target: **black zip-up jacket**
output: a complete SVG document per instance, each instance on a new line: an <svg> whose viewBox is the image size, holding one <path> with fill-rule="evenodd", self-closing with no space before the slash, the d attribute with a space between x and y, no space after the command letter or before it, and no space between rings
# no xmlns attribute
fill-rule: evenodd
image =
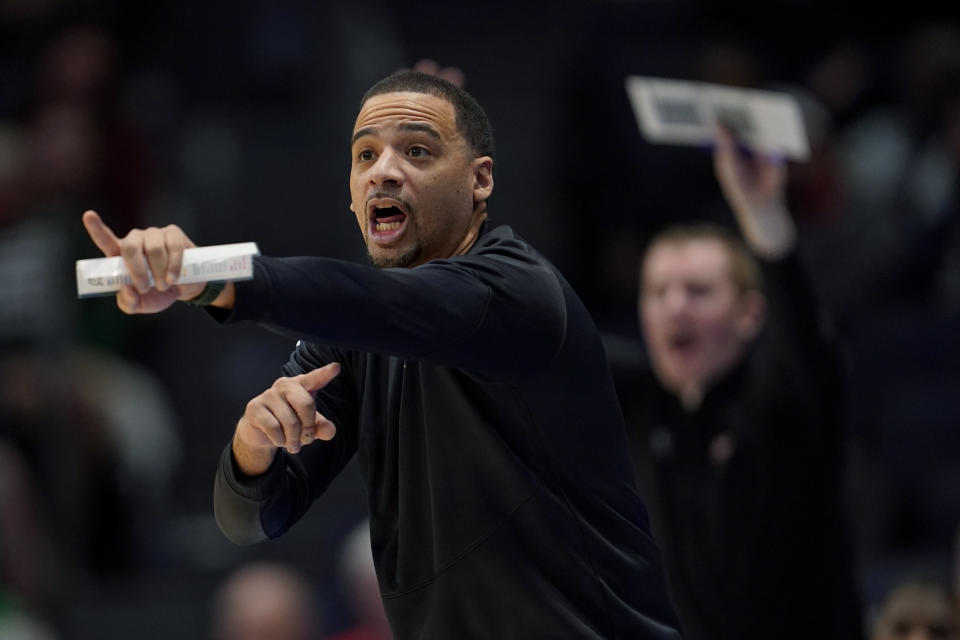
<svg viewBox="0 0 960 640"><path fill-rule="evenodd" d="M342 373L317 394L317 407L338 429L333 441L312 443L295 456L280 450L271 468L262 477L242 477L226 447L215 481L215 514L228 538L242 544L279 536L295 523L355 453L368 489L373 554L386 611L396 638L565 638L679 638L645 510L634 488L624 423L598 333L583 304L554 267L506 226L482 234L468 254L407 269L381 269L324 258L257 259L255 280L238 285L235 308L226 321L253 320L301 339L282 372L293 376L337 360Z"/></svg>

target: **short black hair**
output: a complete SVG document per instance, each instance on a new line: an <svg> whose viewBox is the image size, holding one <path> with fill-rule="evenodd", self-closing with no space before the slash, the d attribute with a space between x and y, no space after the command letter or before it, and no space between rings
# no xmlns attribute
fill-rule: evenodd
<svg viewBox="0 0 960 640"><path fill-rule="evenodd" d="M396 92L412 92L428 94L444 99L453 105L455 113L455 121L457 128L476 157L487 156L494 158L494 141L492 127L486 113L475 99L463 89L437 76L409 69L400 69L374 84L364 95L361 101L361 108L374 95Z"/></svg>

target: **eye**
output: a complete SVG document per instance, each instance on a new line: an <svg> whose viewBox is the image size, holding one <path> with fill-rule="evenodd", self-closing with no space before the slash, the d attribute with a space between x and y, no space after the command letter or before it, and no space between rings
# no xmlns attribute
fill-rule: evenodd
<svg viewBox="0 0 960 640"><path fill-rule="evenodd" d="M429 151L424 147L416 145L409 148L407 153L412 157L416 158L420 158L425 157L429 155Z"/></svg>
<svg viewBox="0 0 960 640"><path fill-rule="evenodd" d="M666 287L661 285L646 285L643 289L642 296L645 301L649 303L658 302L664 298L666 294Z"/></svg>
<svg viewBox="0 0 960 640"><path fill-rule="evenodd" d="M369 149L363 149L357 154L357 159L362 162L367 162L373 159L373 152Z"/></svg>

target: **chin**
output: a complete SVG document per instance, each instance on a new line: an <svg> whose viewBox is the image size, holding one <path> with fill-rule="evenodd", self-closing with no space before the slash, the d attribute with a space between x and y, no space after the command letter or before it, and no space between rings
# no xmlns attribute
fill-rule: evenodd
<svg viewBox="0 0 960 640"><path fill-rule="evenodd" d="M664 387L673 392L678 393L685 389L698 386L702 383L701 376L689 371L674 369L665 371L660 376Z"/></svg>
<svg viewBox="0 0 960 640"><path fill-rule="evenodd" d="M371 262L375 267L382 268L406 268L414 265L421 255L422 251L421 247L418 245L406 251L397 251L381 252L375 253L368 248L368 256Z"/></svg>

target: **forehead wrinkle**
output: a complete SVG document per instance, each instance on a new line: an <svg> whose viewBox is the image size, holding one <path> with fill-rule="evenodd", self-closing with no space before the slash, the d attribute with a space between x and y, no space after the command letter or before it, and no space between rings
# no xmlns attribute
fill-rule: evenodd
<svg viewBox="0 0 960 640"><path fill-rule="evenodd" d="M429 94L409 92L399 92L373 96L363 106L356 119L354 141L364 129L377 129L386 125L406 126L416 124L431 126L439 136L456 137L455 113L452 104L446 100Z"/></svg>
<svg viewBox="0 0 960 640"><path fill-rule="evenodd" d="M397 130L403 132L421 132L429 135L439 141L442 141L442 137L438 131L432 126L426 123L414 122L404 122L396 126ZM368 126L357 130L352 137L351 144L354 144L359 139L367 135L377 137L381 130L377 127Z"/></svg>

